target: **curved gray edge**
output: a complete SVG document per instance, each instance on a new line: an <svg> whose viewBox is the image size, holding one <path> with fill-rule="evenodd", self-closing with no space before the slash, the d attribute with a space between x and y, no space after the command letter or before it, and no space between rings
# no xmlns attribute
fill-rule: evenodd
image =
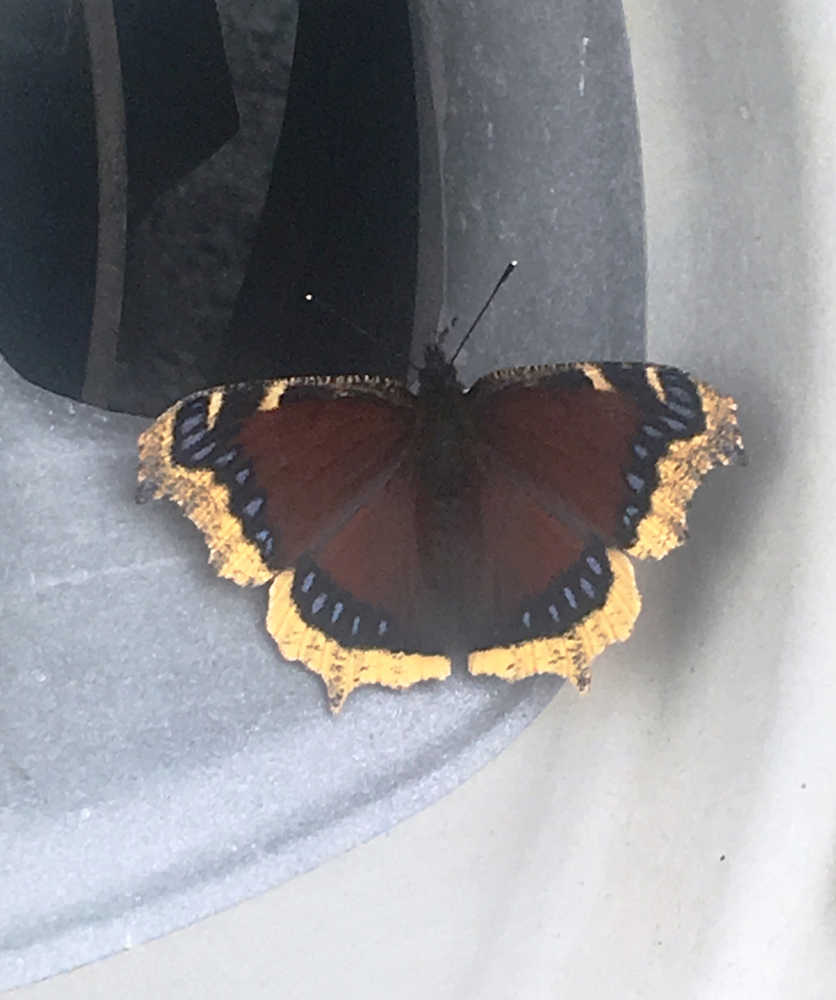
<svg viewBox="0 0 836 1000"><path fill-rule="evenodd" d="M4 607L0 779L0 858L0 988L23 984L168 932L293 877L387 829L449 791L502 750L545 707L560 683L553 677L512 686L460 676L400 693L368 688L354 694L339 717L330 717L320 680L298 665L284 664L264 630L265 591L246 591L213 577L201 537L169 504L134 505L135 441L145 421L99 411L30 386L5 365L0 366L0 447L3 457L4 502L0 510L3 536L18 540L1 567L0 604Z"/></svg>
<svg viewBox="0 0 836 1000"><path fill-rule="evenodd" d="M96 287L84 384L81 395L87 403L108 406L116 359L118 334L122 311L124 288L127 211L127 173L123 84L117 32L112 2L97 0L81 0L87 34L95 112L98 172L98 216L96 262Z"/></svg>
<svg viewBox="0 0 836 1000"><path fill-rule="evenodd" d="M442 327L457 317L465 329L511 258L521 265L486 314L458 361L469 377L499 365L598 359L641 360L645 355L645 261L642 177L631 61L620 0L558 0L554 3L509 6L500 0L477 4L433 0L413 0L412 24L427 62L416 82L424 184L441 176L441 204L431 197L432 216L442 219L444 265ZM418 304L438 294L438 260L419 254ZM438 158L438 170L430 170L433 156Z"/></svg>

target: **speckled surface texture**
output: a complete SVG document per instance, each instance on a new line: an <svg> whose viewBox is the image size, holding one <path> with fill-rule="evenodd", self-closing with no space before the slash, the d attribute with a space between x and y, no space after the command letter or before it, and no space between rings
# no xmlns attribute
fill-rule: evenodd
<svg viewBox="0 0 836 1000"><path fill-rule="evenodd" d="M30 982L167 933L265 890L385 830L446 794L505 748L551 699L559 684L550 677L512 687L461 675L402 694L366 689L354 695L339 718L329 716L319 680L299 665L283 665L263 627L265 591L245 591L212 576L198 533L169 504L134 506L135 439L145 420L90 409L34 388L0 364L0 535L8 540L0 566L2 693L0 700L0 987ZM446 38L457 34L464 51L478 42L488 62L471 81L457 69L450 49L434 69L447 197L447 309L470 317L510 255L522 264L463 361L467 378L500 363L561 360L592 355L633 358L643 354L644 265L637 147L628 56L618 4L567 1L515 20L516 46L509 49L499 6L489 32L473 22L477 10L456 5L427 14ZM483 133L492 120L498 132L487 148L468 143L468 122ZM537 62L525 65L524 44L537 38ZM472 150L490 173L475 176ZM533 160L524 143L539 142ZM502 83L500 63L514 78Z"/></svg>
<svg viewBox="0 0 836 1000"><path fill-rule="evenodd" d="M460 676L401 695L370 689L356 693L340 717L330 717L320 680L300 666L283 664L262 625L266 590L246 591L212 577L199 536L171 507L134 505L135 438L142 420L103 413L32 388L4 366L0 372L0 417L6 493L4 534L17 540L3 564L2 861L0 981L6 985L143 941L269 887L379 832L449 790L508 743L550 699L558 683L550 677L513 687Z"/></svg>

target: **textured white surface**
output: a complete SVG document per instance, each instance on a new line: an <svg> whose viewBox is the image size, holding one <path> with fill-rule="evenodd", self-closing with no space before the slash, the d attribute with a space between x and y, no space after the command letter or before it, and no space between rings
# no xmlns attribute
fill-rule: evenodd
<svg viewBox="0 0 836 1000"><path fill-rule="evenodd" d="M497 1000L509 998L829 998L836 988L833 845L836 834L836 690L834 684L832 473L836 236L836 14L829 0L706 2L627 0L643 137L648 208L650 356L694 370L739 398L750 466L712 474L693 506L690 545L639 574L646 605L631 644L607 653L583 702L567 689L508 751L455 793L382 837L280 888L181 933L17 993L28 1000L113 997L383 997Z"/></svg>

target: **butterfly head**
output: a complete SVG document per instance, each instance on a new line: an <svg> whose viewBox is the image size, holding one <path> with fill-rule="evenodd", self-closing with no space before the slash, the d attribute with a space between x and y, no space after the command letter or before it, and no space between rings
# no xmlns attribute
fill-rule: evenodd
<svg viewBox="0 0 836 1000"><path fill-rule="evenodd" d="M419 386L419 393L424 394L430 394L452 390L457 391L463 391L463 385L459 379L453 362L447 358L439 343L432 343L426 346L424 354L424 365L418 370Z"/></svg>

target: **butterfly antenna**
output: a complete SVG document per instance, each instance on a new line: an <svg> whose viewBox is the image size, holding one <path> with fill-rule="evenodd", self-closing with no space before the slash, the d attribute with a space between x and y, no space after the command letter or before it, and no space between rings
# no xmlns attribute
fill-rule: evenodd
<svg viewBox="0 0 836 1000"><path fill-rule="evenodd" d="M508 264L482 307L469 328L462 338L449 360L452 365L456 359L477 325L480 321L501 287L511 274L518 264L517 260L511 260Z"/></svg>
<svg viewBox="0 0 836 1000"><path fill-rule="evenodd" d="M304 295L305 300L311 303L324 312L330 313L357 332L364 336L369 342L374 344L379 345L380 341L366 329L360 326L341 313L333 305L317 297L316 300L311 292Z"/></svg>
<svg viewBox="0 0 836 1000"><path fill-rule="evenodd" d="M334 306L318 297L315 299L312 293L306 293L304 296L305 300L311 303L324 312L330 313L357 332L364 336L369 342L379 346L380 340L367 330L351 320L337 310ZM407 359L408 367L413 369L417 373L421 370L414 364L411 360Z"/></svg>

